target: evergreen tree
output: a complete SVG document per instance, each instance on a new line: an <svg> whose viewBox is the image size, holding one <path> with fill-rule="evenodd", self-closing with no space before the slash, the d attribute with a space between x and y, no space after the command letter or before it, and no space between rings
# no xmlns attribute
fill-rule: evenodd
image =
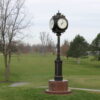
<svg viewBox="0 0 100 100"><path fill-rule="evenodd" d="M100 62L100 33L99 33L96 38L92 41L91 47L92 51L92 53Z"/></svg>
<svg viewBox="0 0 100 100"><path fill-rule="evenodd" d="M70 48L68 52L68 56L72 57L79 58L83 56L86 56L87 55L88 45L88 44L82 36L78 35L77 35L74 40L70 43Z"/></svg>

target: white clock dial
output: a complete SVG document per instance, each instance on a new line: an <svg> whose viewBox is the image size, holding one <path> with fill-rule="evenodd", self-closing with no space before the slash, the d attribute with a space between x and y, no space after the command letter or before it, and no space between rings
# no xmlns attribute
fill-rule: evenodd
<svg viewBox="0 0 100 100"><path fill-rule="evenodd" d="M57 26L61 29L65 29L66 28L68 23L67 22L64 18L60 18L62 19L59 19L57 24L59 25Z"/></svg>
<svg viewBox="0 0 100 100"><path fill-rule="evenodd" d="M50 29L53 29L54 25L54 21L55 20L51 19L49 25Z"/></svg>

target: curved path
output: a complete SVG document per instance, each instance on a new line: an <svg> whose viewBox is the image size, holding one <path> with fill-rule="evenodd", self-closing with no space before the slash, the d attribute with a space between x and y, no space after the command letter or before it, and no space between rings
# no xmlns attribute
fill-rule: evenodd
<svg viewBox="0 0 100 100"><path fill-rule="evenodd" d="M72 90L81 90L93 92L100 92L100 90L98 89L94 89L82 88L78 88L68 87ZM8 86L10 87L16 87L20 86L29 85L31 83L27 82L16 82L18 83L14 83L10 85ZM48 88L48 86L39 86L41 87L37 87L40 88Z"/></svg>
<svg viewBox="0 0 100 100"><path fill-rule="evenodd" d="M11 87L15 87L22 86L30 84L29 82L18 82L14 83L8 86Z"/></svg>
<svg viewBox="0 0 100 100"><path fill-rule="evenodd" d="M100 90L98 89L94 89L82 88L76 88L70 87L70 89L75 90L81 90L93 92L100 92Z"/></svg>

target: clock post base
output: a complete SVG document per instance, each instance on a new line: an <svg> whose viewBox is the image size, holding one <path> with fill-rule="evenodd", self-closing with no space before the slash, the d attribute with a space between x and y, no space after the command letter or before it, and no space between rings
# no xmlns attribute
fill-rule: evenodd
<svg viewBox="0 0 100 100"><path fill-rule="evenodd" d="M49 89L46 90L45 93L52 94L68 94L72 92L68 89L68 80L64 80L60 81L50 80L49 83Z"/></svg>

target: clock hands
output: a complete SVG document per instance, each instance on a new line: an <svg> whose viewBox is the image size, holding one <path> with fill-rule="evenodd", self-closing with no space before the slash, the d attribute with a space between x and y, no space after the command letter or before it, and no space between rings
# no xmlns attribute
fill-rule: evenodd
<svg viewBox="0 0 100 100"><path fill-rule="evenodd" d="M62 19L61 25L63 25L63 21Z"/></svg>

